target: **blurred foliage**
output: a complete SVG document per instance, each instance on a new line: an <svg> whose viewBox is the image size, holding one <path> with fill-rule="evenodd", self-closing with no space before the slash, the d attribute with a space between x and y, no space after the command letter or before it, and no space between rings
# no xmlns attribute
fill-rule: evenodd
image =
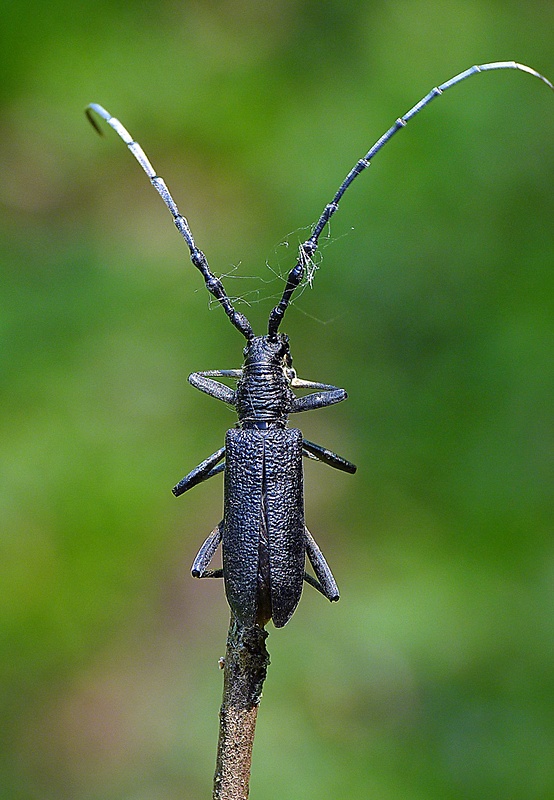
<svg viewBox="0 0 554 800"><path fill-rule="evenodd" d="M474 63L514 58L554 77L554 6L538 2L378 2L223 0L2 3L0 52L1 358L0 607L0 796L6 800L167 800L210 796L221 684L216 661L223 651L228 616L221 585L194 584L188 571L197 547L222 513L219 478L175 502L168 489L220 444L234 417L227 408L192 390L185 381L191 370L239 367L243 341L209 300L163 205L115 134L97 138L81 113L88 102L101 102L128 126L167 181L213 267L260 332L302 237L355 161L388 126L433 86ZM554 98L538 80L509 71L474 77L432 105L389 145L347 193L325 239L315 284L298 298L285 319L299 375L347 387L349 403L297 420L307 435L360 464L355 478L306 464L307 522L328 556L342 591L342 602L332 608L308 588L291 624L270 636L271 666L261 709L252 780L252 797L432 800L546 800L554 795L553 391Z"/></svg>

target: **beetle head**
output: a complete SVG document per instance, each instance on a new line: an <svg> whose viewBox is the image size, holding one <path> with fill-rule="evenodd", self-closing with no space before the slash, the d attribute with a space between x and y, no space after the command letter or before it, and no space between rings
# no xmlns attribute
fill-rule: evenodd
<svg viewBox="0 0 554 800"><path fill-rule="evenodd" d="M292 368L292 358L290 352L289 339L286 334L278 333L274 338L267 335L254 337L248 341L243 351L245 359L244 364L246 368L256 365L273 366L281 366L287 374Z"/></svg>

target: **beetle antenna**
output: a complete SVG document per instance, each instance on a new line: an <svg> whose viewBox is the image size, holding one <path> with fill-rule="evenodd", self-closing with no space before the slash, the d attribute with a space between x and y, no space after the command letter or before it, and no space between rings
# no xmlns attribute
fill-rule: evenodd
<svg viewBox="0 0 554 800"><path fill-rule="evenodd" d="M188 246L192 263L201 272L208 290L222 306L231 322L248 341L254 337L254 333L246 316L235 310L226 292L220 279L215 276L210 269L205 255L196 245L187 220L180 212L167 187L163 178L157 176L149 160L141 147L131 136L124 126L99 104L93 103L88 105L85 112L88 119L96 131L102 136L102 131L93 113L98 114L120 137L141 166L172 215L175 225Z"/></svg>
<svg viewBox="0 0 554 800"><path fill-rule="evenodd" d="M356 177L370 165L372 159L382 147L386 145L396 132L406 126L409 120L425 107L436 97L441 95L448 89L475 74L498 69L516 69L527 73L540 79L554 90L553 84L545 77L530 67L514 61L504 61L476 65L458 74L444 83L434 88L406 113L395 122L373 145L363 158L358 161L345 178L331 201L325 208L312 230L311 236L299 246L299 254L297 262L288 275L284 291L280 302L270 313L268 325L268 333L271 339L275 337L289 303L294 292L303 279L306 270L318 246L318 241L322 231L338 208L338 203L347 189Z"/></svg>

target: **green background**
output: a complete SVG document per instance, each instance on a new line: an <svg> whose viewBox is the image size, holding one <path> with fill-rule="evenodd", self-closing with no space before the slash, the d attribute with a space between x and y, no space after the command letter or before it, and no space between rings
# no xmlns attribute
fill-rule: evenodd
<svg viewBox="0 0 554 800"><path fill-rule="evenodd" d="M82 115L87 102L101 102L133 132L172 191L212 266L260 334L299 244L358 156L430 88L475 63L515 58L554 78L554 5L542 2L369 2L254 0L191 2L3 2L0 11L0 310L1 412L0 425L0 797L4 800L191 800L210 797L221 686L217 660L223 654L228 614L220 582L194 582L188 571L198 545L221 517L222 481L219 477L175 501L169 488L218 446L234 419L231 410L187 385L190 371L240 366L243 340L209 298L162 203L116 134L97 137ZM311 462L305 468L307 522L327 556L341 589L341 603L331 606L308 587L293 620L267 640L272 660L259 716L251 789L252 798L382 800L546 800L554 795L553 344L554 95L534 77L507 71L473 77L435 102L393 140L349 190L322 241L322 259L312 287L297 297L285 323L299 376L347 387L349 402L294 419L308 438L330 447L360 465L354 478Z"/></svg>

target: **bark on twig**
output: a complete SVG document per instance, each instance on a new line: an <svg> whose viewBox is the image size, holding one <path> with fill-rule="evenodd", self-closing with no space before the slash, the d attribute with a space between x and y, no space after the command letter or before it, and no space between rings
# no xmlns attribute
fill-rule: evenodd
<svg viewBox="0 0 554 800"><path fill-rule="evenodd" d="M224 669L224 686L220 717L218 748L214 783L213 800L244 800L248 799L251 761L257 713L269 661L269 655L264 644L268 633L258 625L245 627L231 614Z"/></svg>

